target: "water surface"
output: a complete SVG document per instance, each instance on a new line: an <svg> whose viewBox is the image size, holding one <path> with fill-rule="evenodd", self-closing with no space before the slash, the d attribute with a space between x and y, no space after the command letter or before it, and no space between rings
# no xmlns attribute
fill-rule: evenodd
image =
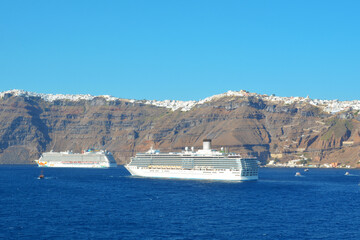
<svg viewBox="0 0 360 240"><path fill-rule="evenodd" d="M360 170L322 169L310 169L307 173L300 169L278 169L260 168L259 181L247 182L224 182L164 179L154 179L131 177L123 167L112 169L62 169L48 168L44 169L45 180L36 179L42 170L34 166L0 166L0 238L17 239L168 239L360 239ZM297 171L301 172L302 177L294 177ZM350 172L350 176L344 176L346 171Z"/></svg>

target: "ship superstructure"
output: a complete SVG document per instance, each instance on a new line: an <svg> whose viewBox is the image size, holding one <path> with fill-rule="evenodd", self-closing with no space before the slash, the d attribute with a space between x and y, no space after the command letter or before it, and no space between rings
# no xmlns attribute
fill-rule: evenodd
<svg viewBox="0 0 360 240"><path fill-rule="evenodd" d="M228 154L222 151L212 150L211 147L211 140L205 139L203 142L203 149L196 151L192 148L185 148L185 151L179 152L162 153L158 150L151 149L145 153L137 153L135 157L132 158L130 163L124 166L133 176L170 178L195 179L220 180L258 180L258 162L256 158L250 157L244 158L237 154Z"/></svg>
<svg viewBox="0 0 360 240"><path fill-rule="evenodd" d="M82 153L72 153L71 151L61 152L47 152L43 153L39 160L35 160L39 167L48 167L71 168L104 168L117 167L116 161L110 151L98 150L88 149L90 150L85 151Z"/></svg>

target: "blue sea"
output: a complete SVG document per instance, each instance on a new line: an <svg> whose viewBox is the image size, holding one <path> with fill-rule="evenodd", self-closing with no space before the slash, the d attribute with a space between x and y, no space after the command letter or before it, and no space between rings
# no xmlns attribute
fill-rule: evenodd
<svg viewBox="0 0 360 240"><path fill-rule="evenodd" d="M114 169L64 169L48 168L44 169L45 179L37 179L42 170L35 166L15 165L0 166L0 238L9 239L273 239L360 239L360 170L324 169L310 169L307 173L300 169L280 169L260 168L259 181L245 182L223 182L143 178L133 177L121 166ZM302 177L294 176L297 171L301 172ZM346 171L350 172L349 176L344 175Z"/></svg>

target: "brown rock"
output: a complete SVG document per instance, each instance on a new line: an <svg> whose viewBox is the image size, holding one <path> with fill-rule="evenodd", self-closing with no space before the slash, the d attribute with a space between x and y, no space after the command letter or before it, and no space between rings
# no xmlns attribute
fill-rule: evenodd
<svg viewBox="0 0 360 240"><path fill-rule="evenodd" d="M185 146L201 148L203 138L212 138L214 148L226 147L233 152L238 152L245 155L256 155L263 163L270 157L270 153L283 153L285 159L294 159L303 153L315 162L332 162L336 159L341 162L351 164L355 166L360 158L357 154L360 152L360 124L356 118L344 118L343 115L336 116L324 113L318 108L304 103L300 105L289 105L269 103L265 102L260 99L251 97L246 98L224 97L202 105L198 105L188 112L174 111L164 108L138 103L133 103L126 100L106 101L100 97L87 101L83 100L79 101L60 100L52 102L48 102L36 97L9 96L0 100L0 163L32 163L43 152L52 150L57 151L71 150L78 152L91 147L108 150L113 152L118 163L126 163L137 151L146 151L152 146L163 151L181 151ZM344 146L343 141L354 141L353 145Z"/></svg>

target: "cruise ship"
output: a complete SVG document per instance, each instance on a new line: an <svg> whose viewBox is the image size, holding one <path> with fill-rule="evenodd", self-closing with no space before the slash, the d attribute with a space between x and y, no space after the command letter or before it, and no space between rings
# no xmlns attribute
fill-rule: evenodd
<svg viewBox="0 0 360 240"><path fill-rule="evenodd" d="M47 167L70 168L106 168L117 167L116 161L110 151L102 150L97 151L97 150L90 149L81 153L72 153L71 151L61 152L47 152L43 153L39 160L35 160L39 167Z"/></svg>
<svg viewBox="0 0 360 240"><path fill-rule="evenodd" d="M191 179L214 180L237 181L254 180L258 180L258 162L256 158L250 157L243 158L238 154L227 154L222 151L212 150L211 147L211 139L203 139L203 149L196 151L195 152L193 146L190 150L185 147L185 151L179 152L162 153L158 150L151 149L145 153L137 153L125 167L133 176L167 178Z"/></svg>

